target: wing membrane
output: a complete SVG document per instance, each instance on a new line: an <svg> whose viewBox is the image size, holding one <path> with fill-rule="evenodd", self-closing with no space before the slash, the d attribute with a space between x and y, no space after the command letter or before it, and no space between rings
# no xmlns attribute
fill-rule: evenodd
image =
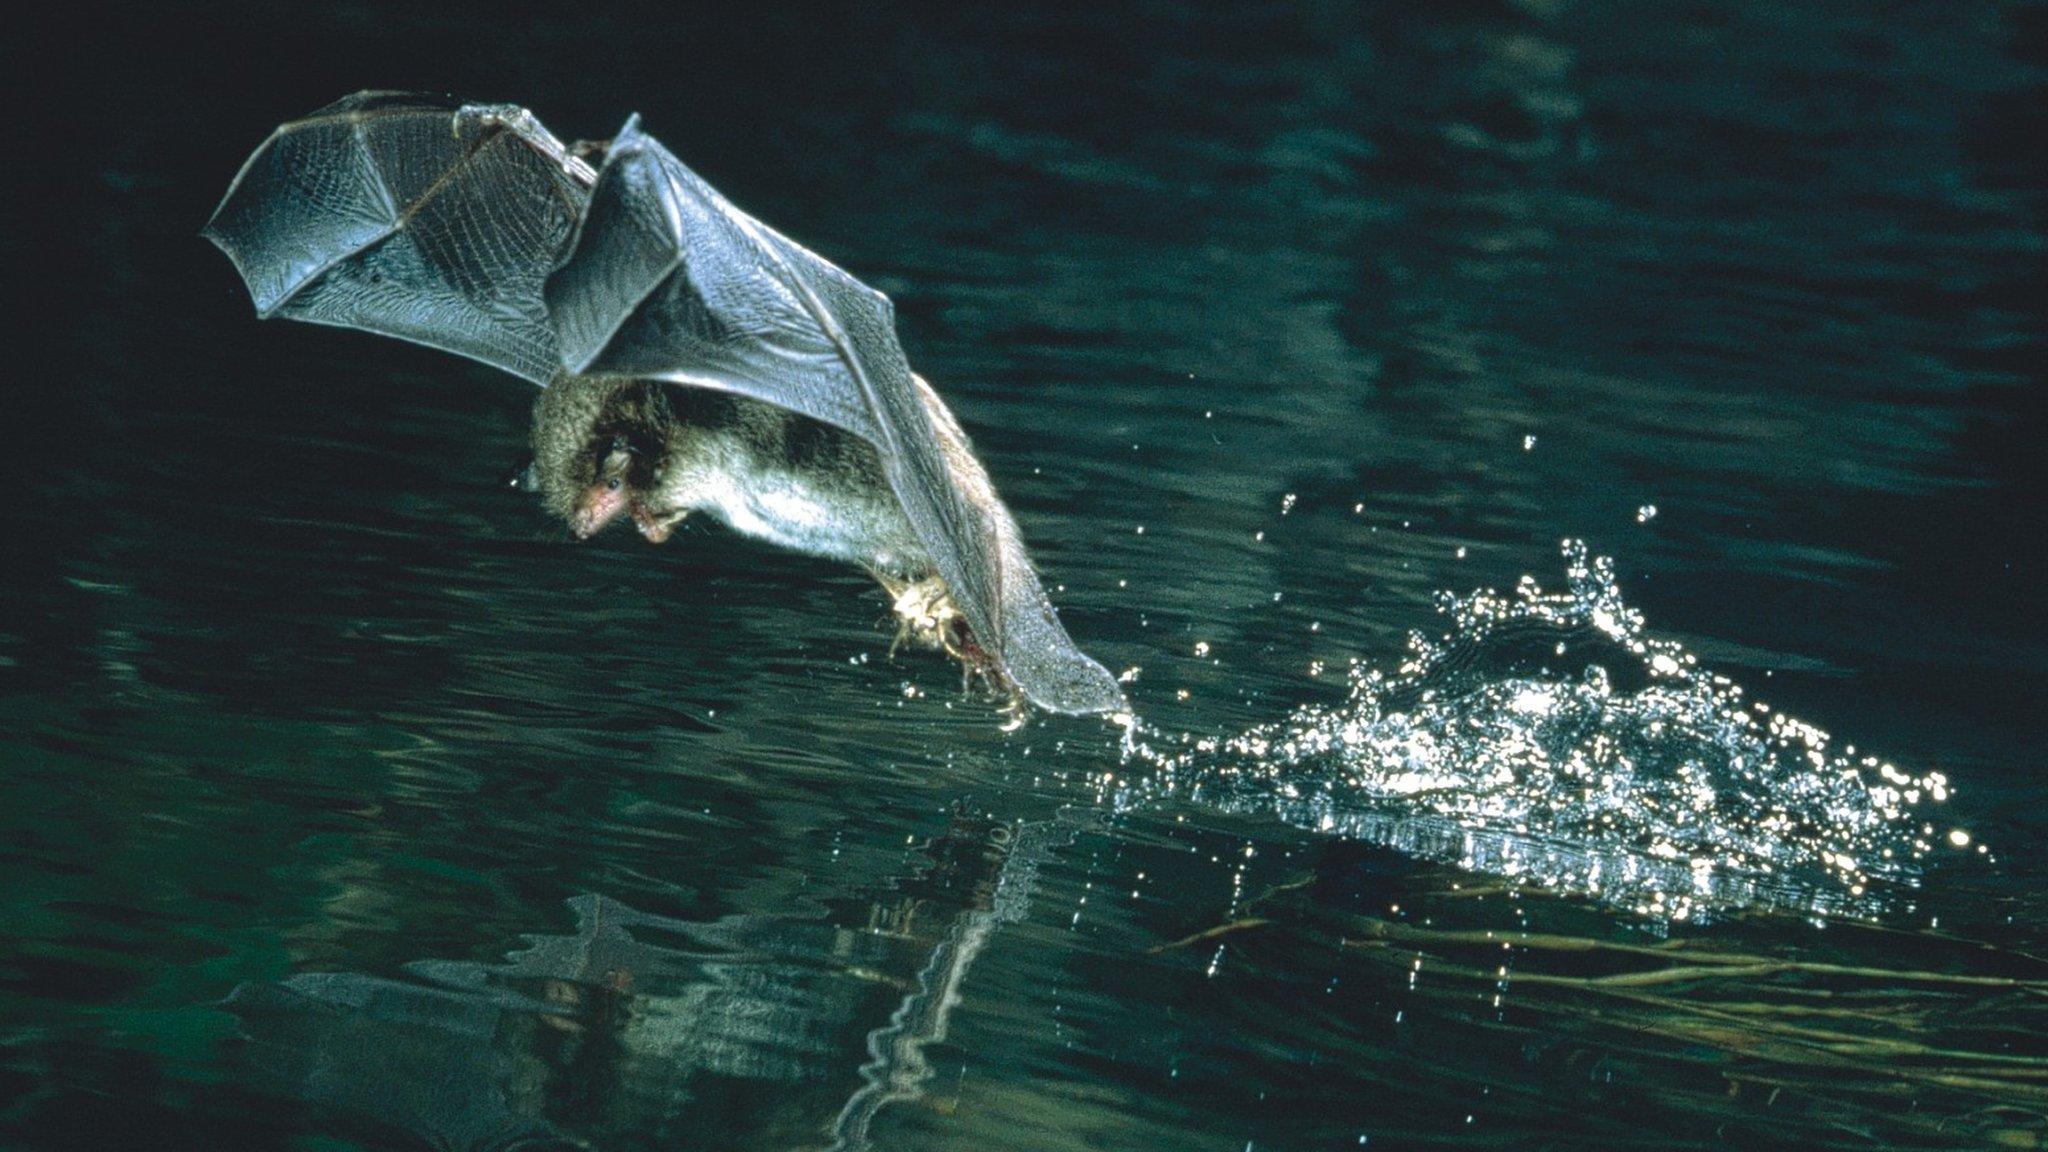
<svg viewBox="0 0 2048 1152"><path fill-rule="evenodd" d="M1018 532L950 413L912 374L895 332L893 307L885 296L739 210L639 128L636 117L614 139L568 257L544 289L565 364L570 371L630 375L725 389L797 411L862 436L877 446L893 489L980 643L998 659L1024 694L1042 707L1071 712L1119 711L1124 703L1113 677L1074 646L1057 620L1021 545Z"/></svg>
<svg viewBox="0 0 2048 1152"><path fill-rule="evenodd" d="M547 274L561 260L587 197L592 173L522 109L510 106L465 105L405 94L360 93L280 128L249 159L203 232L241 271L260 314L369 330L469 356L543 385L559 371L559 357L540 291Z"/></svg>

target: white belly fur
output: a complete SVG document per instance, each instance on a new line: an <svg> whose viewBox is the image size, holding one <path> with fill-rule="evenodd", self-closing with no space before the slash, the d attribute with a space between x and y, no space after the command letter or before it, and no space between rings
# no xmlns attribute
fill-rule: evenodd
<svg viewBox="0 0 2048 1152"><path fill-rule="evenodd" d="M736 531L801 553L861 564L891 572L907 572L927 567L929 561L892 493L859 494L821 489L801 473L743 465L741 469L699 476L691 503L715 516Z"/></svg>

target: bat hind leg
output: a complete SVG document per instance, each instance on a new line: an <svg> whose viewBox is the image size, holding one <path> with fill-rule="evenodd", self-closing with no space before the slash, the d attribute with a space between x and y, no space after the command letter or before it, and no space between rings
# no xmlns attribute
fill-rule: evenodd
<svg viewBox="0 0 2048 1152"><path fill-rule="evenodd" d="M962 692L970 692L977 678L995 694L1016 704L1022 698L998 662L976 640L964 616L959 611L943 581L935 575L912 581L877 570L870 570L891 599L898 629L888 652L892 659L905 644L946 652L962 664Z"/></svg>
<svg viewBox="0 0 2048 1152"><path fill-rule="evenodd" d="M879 571L872 573L890 597L898 630L890 648L891 658L907 644L934 650L941 650L964 660L963 642L971 643L964 618L960 614L942 580L935 575L913 581Z"/></svg>

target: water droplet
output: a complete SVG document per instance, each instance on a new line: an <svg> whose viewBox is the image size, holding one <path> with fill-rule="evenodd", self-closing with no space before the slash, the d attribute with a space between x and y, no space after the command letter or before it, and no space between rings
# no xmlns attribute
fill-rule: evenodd
<svg viewBox="0 0 2048 1152"><path fill-rule="evenodd" d="M1276 816L1300 827L1363 840L1527 885L1580 893L1662 920L1697 920L1724 909L1760 905L1822 915L1873 914L1912 878L1936 835L1926 810L1950 795L1947 779L1835 751L1827 732L1749 701L1741 685L1705 669L1681 645L1651 634L1641 613L1623 600L1611 562L1568 540L1563 548L1568 590L1551 594L1525 576L1508 596L1492 591L1437 597L1448 626L1436 634L1415 633L1393 669L1353 661L1347 702L1298 708L1290 718L1223 739L1183 740L1170 754L1136 742L1132 754L1168 771L1142 774L1128 802L1175 795L1234 812ZM1959 829L1946 835L1957 848L1972 843ZM1541 667L1526 664L1531 651L1550 653Z"/></svg>

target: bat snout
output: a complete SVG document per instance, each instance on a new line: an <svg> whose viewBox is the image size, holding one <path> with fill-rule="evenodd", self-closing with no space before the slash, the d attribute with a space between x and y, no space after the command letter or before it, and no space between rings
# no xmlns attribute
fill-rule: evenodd
<svg viewBox="0 0 2048 1152"><path fill-rule="evenodd" d="M604 529L627 508L630 499L625 489L599 484L586 490L569 520L570 528L579 539L587 539Z"/></svg>

